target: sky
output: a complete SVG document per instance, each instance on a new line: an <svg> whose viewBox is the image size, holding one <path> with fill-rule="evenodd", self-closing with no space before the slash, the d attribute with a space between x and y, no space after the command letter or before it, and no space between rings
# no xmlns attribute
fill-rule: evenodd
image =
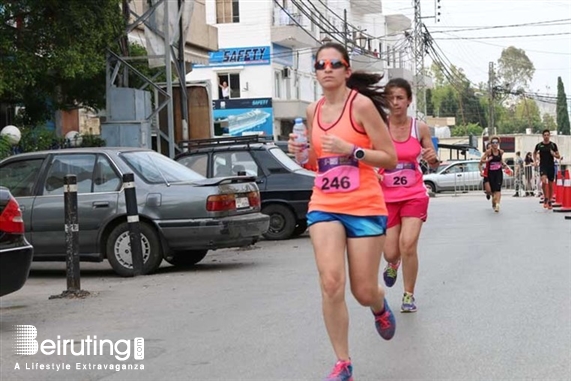
<svg viewBox="0 0 571 381"><path fill-rule="evenodd" d="M571 0L481 0L477 1L467 0L440 0L441 10L440 22L435 22L432 18L422 19L441 50L451 63L462 68L470 81L475 84L488 81L488 66L491 61L497 63L503 49L510 46L525 50L527 55L534 65L536 70L529 91L544 94L557 94L557 77L561 76L564 84L567 97L571 97ZM413 0L382 0L384 14L400 13L414 19ZM468 27L475 28L479 27L534 23L565 19L552 25L530 25L514 27L465 31L457 31ZM423 17L433 16L435 11L435 0L421 0L421 12ZM525 35L550 34L567 33L560 35L525 37L510 37ZM445 38L467 37L471 39L447 39ZM483 39L484 37L498 37L502 38Z"/></svg>

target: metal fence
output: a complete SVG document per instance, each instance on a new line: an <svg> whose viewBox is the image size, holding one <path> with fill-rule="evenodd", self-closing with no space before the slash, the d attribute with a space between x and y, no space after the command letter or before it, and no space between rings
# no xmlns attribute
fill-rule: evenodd
<svg viewBox="0 0 571 381"><path fill-rule="evenodd" d="M540 180L539 169L534 167L527 167L515 174L512 169L512 175L509 175L504 172L503 177L503 182L502 191L515 194L521 197L541 196L541 184ZM465 194L484 193L483 179L478 172L467 172L455 174L449 184L445 184L437 190L439 194L452 194L456 196Z"/></svg>

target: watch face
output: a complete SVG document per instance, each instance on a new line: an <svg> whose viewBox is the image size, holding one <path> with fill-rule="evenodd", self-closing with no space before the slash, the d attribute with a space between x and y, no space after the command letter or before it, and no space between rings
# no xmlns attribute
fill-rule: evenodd
<svg viewBox="0 0 571 381"><path fill-rule="evenodd" d="M355 157L358 159L363 159L365 155L365 154L364 150L360 149L358 149L355 153Z"/></svg>

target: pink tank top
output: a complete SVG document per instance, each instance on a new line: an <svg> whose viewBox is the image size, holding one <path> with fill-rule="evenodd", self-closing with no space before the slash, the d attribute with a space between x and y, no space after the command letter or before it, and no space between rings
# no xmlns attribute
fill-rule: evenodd
<svg viewBox="0 0 571 381"><path fill-rule="evenodd" d="M381 183L386 203L397 202L423 197L428 197L428 193L423 181L423 175L420 163L422 146L420 140L416 119L412 118L410 131L408 139L402 142L396 141L392 138L397 155L398 160L397 167L391 170L383 170L379 171L384 177Z"/></svg>

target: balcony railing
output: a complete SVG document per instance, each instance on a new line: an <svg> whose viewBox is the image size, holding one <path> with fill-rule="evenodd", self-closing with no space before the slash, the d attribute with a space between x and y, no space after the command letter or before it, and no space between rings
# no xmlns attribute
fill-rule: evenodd
<svg viewBox="0 0 571 381"><path fill-rule="evenodd" d="M307 29L311 29L311 22L306 16L301 14L297 8L291 7L287 7L283 9L279 7L274 8L273 21L273 26L299 26L303 27Z"/></svg>

